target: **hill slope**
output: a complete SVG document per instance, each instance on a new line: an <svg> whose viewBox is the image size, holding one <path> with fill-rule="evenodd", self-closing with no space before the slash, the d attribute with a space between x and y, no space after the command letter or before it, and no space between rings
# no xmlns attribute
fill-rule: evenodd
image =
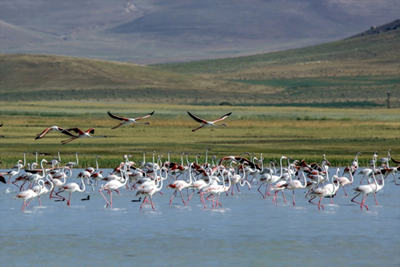
<svg viewBox="0 0 400 267"><path fill-rule="evenodd" d="M115 62L58 56L28 55L0 54L0 75L2 79L0 83L0 100L4 101L35 100L53 100L114 101L151 102L192 103L203 102L210 98L214 101L223 101L228 92L235 97L241 96L246 88L250 90L257 90L258 86L213 79L207 79L200 77L157 70L150 67L126 63Z"/></svg>
<svg viewBox="0 0 400 267"><path fill-rule="evenodd" d="M378 25L397 18L400 13L400 7L397 0L363 1L333 0L320 1L290 0L281 1L267 0L233 0L229 1L199 0L153 0L149 1L135 0L94 1L88 0L50 1L0 0L1 19L14 27L16 34L10 32L10 36L18 37L5 42L0 34L1 53L21 53L61 55L147 64L230 57L268 52L323 43L348 37L374 25ZM38 35L47 34L50 38L43 43L40 39L32 40L30 36L18 34L19 30L25 30Z"/></svg>

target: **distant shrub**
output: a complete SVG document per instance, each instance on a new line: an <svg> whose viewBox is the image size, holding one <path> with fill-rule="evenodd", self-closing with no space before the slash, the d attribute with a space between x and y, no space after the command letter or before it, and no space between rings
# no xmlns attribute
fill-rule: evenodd
<svg viewBox="0 0 400 267"><path fill-rule="evenodd" d="M230 102L226 101L222 102L218 105L223 106L232 106L234 105Z"/></svg>

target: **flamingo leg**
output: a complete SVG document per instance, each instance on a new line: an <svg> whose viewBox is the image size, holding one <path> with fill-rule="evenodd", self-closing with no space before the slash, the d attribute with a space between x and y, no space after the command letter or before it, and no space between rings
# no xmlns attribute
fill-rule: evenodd
<svg viewBox="0 0 400 267"><path fill-rule="evenodd" d="M26 201L25 199L23 202L23 204L21 210L21 211L25 211Z"/></svg>
<svg viewBox="0 0 400 267"><path fill-rule="evenodd" d="M68 143L76 139L77 138L73 137L72 138L65 140L61 141L61 142L63 145Z"/></svg>
<svg viewBox="0 0 400 267"><path fill-rule="evenodd" d="M293 190L293 206L295 206L296 205L295 200L295 190Z"/></svg>
<svg viewBox="0 0 400 267"><path fill-rule="evenodd" d="M347 194L344 186L342 186L343 190L344 190L345 196L349 196Z"/></svg>
<svg viewBox="0 0 400 267"><path fill-rule="evenodd" d="M263 194L260 190L260 189L263 185L262 182L258 189L258 192L261 194L264 199L265 199L265 195L263 195Z"/></svg>
<svg viewBox="0 0 400 267"><path fill-rule="evenodd" d="M116 126L111 128L111 129L115 129L123 125L123 123L121 123Z"/></svg>
<svg viewBox="0 0 400 267"><path fill-rule="evenodd" d="M283 196L284 202L287 203L285 196L284 191L281 191Z"/></svg>
<svg viewBox="0 0 400 267"><path fill-rule="evenodd" d="M174 193L173 193L171 198L170 201L169 205L171 205L173 199L177 192L176 189Z"/></svg>
<svg viewBox="0 0 400 267"><path fill-rule="evenodd" d="M110 208L112 208L112 190L110 190Z"/></svg>
<svg viewBox="0 0 400 267"><path fill-rule="evenodd" d="M146 195L140 207L140 211L141 211L147 198L147 197Z"/></svg>
<svg viewBox="0 0 400 267"><path fill-rule="evenodd" d="M107 203L106 207L110 206L109 205L109 203L107 199L102 192L102 190L105 190L103 189L99 189L99 191Z"/></svg>
<svg viewBox="0 0 400 267"><path fill-rule="evenodd" d="M365 206L367 210L369 210L368 206L364 204L368 196L367 194L364 199L363 197L363 199L361 203L361 209L362 211L362 207Z"/></svg>
<svg viewBox="0 0 400 267"><path fill-rule="evenodd" d="M69 193L69 198L67 204L68 206L72 205L70 204L72 192Z"/></svg>
<svg viewBox="0 0 400 267"><path fill-rule="evenodd" d="M152 200L152 196L149 196L150 198L151 205L153 210L155 211L154 205Z"/></svg>
<svg viewBox="0 0 400 267"><path fill-rule="evenodd" d="M318 203L319 209L319 211L321 206L323 210L324 208L324 207L321 203L323 197L320 197L320 199Z"/></svg>
<svg viewBox="0 0 400 267"><path fill-rule="evenodd" d="M379 205L376 197L376 193L374 191L374 196L376 204L377 205Z"/></svg>
<svg viewBox="0 0 400 267"><path fill-rule="evenodd" d="M186 202L185 202L181 191L179 191L183 202L185 206L187 205Z"/></svg>

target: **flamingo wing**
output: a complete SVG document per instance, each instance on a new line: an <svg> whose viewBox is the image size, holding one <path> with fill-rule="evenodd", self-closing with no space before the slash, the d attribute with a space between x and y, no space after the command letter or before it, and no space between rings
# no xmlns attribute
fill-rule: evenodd
<svg viewBox="0 0 400 267"><path fill-rule="evenodd" d="M391 157L392 162L399 164L400 164L400 160L396 160L392 158ZM0 125L0 127L1 127L1 126Z"/></svg>
<svg viewBox="0 0 400 267"><path fill-rule="evenodd" d="M139 120L147 118L153 115L155 111L152 112L147 115L141 117L135 118L135 120Z"/></svg>
<svg viewBox="0 0 400 267"><path fill-rule="evenodd" d="M196 121L200 123L205 123L207 124L208 122L192 114L188 111L187 112L189 115L191 117Z"/></svg>
<svg viewBox="0 0 400 267"><path fill-rule="evenodd" d="M94 134L95 130L94 132L94 128L91 128L85 131L85 133L87 133Z"/></svg>
<svg viewBox="0 0 400 267"><path fill-rule="evenodd" d="M67 135L73 137L77 137L71 133L66 129L64 129L60 127L58 127L59 132Z"/></svg>
<svg viewBox="0 0 400 267"><path fill-rule="evenodd" d="M6 178L5 180L4 176L0 175L0 182L4 183L5 185L6 182Z"/></svg>
<svg viewBox="0 0 400 267"><path fill-rule="evenodd" d="M35 140L43 138L52 128L53 127L49 127L45 129L42 133L38 134L36 138L35 139Z"/></svg>
<svg viewBox="0 0 400 267"><path fill-rule="evenodd" d="M231 115L233 113L231 112L229 113L224 115L220 118L214 121L215 122L221 121L225 119Z"/></svg>
<svg viewBox="0 0 400 267"><path fill-rule="evenodd" d="M77 127L74 128L70 128L65 130L68 131L73 131L78 134L81 135L85 133L79 128ZM75 135L74 137L76 137Z"/></svg>
<svg viewBox="0 0 400 267"><path fill-rule="evenodd" d="M111 113L110 112L110 111L107 112L108 114L111 118L123 121L128 121L129 119L124 117L118 116Z"/></svg>

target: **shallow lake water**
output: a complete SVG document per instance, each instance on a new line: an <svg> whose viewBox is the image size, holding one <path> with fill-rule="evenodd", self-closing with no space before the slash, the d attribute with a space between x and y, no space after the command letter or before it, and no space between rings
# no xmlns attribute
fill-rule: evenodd
<svg viewBox="0 0 400 267"><path fill-rule="evenodd" d="M278 206L272 205L272 197L262 198L254 184L251 190L242 187L240 194L235 190L234 196L221 194L220 201L224 207L212 210L210 203L204 210L198 195L194 195L188 206L184 206L178 193L169 207L172 190L162 188L164 195L156 194L153 198L156 212L148 204L139 212L140 203L130 201L137 198L134 192L122 188L120 194L113 193L113 208L105 208L105 201L99 193L98 188L94 191L87 187L85 193L72 193L71 207L65 202L55 202L46 195L42 196L42 207L35 198L25 212L21 212L22 201L13 198L17 193L16 187L9 184L0 184L0 208L1 266L189 266L377 266L400 266L400 256L398 252L400 242L400 187L393 184L393 177L386 180L384 189L377 194L379 205L377 206L371 194L366 201L370 209L361 211L360 206L350 201L354 194L351 189L358 185L361 177L356 175L354 184L347 187L348 198L341 188L331 206L329 198L322 199L325 209L318 212L318 206L310 204L304 196L305 190L296 190L296 206L292 206L292 192L286 190L287 205L279 192ZM92 196L89 201L80 201L88 195ZM68 182L77 182L78 179L70 178ZM80 170L74 170L75 175Z"/></svg>

